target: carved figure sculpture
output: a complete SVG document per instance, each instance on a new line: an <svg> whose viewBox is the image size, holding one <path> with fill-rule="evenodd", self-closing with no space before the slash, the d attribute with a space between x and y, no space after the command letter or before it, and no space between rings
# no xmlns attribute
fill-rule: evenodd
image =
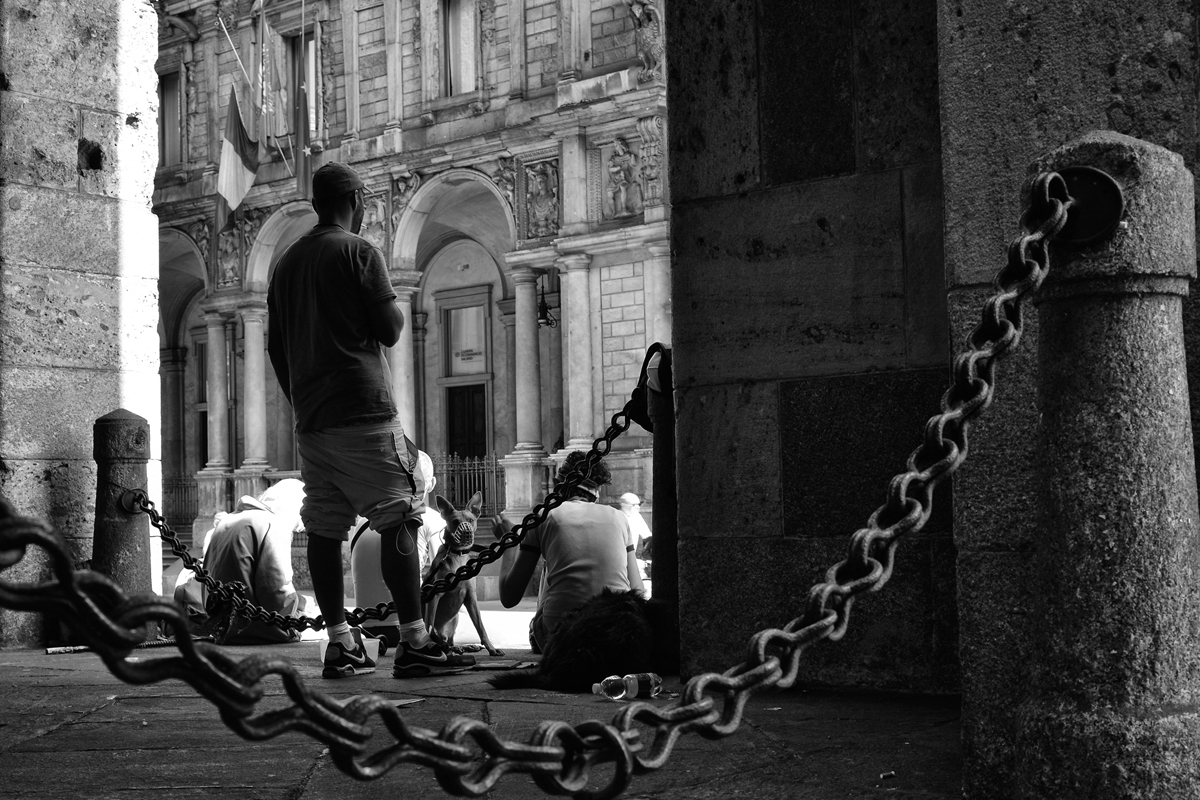
<svg viewBox="0 0 1200 800"><path fill-rule="evenodd" d="M501 157L498 162L498 167L492 178L511 209L515 209L514 197L516 182L516 169L514 159L510 157Z"/></svg>
<svg viewBox="0 0 1200 800"><path fill-rule="evenodd" d="M610 216L614 218L626 218L641 212L643 208L641 186L638 179L637 158L630 150L625 139L618 137L614 145L614 151L608 161L609 182Z"/></svg>
<svg viewBox="0 0 1200 800"><path fill-rule="evenodd" d="M382 194L373 194L366 197L366 203L360 235L387 255L387 231L388 217L386 205L386 197Z"/></svg>
<svg viewBox="0 0 1200 800"><path fill-rule="evenodd" d="M661 15L656 4L651 0L623 0L627 5L634 20L636 49L642 65L638 75L639 82L648 82L654 80L662 80L665 54L665 43L663 35Z"/></svg>
<svg viewBox="0 0 1200 800"><path fill-rule="evenodd" d="M559 205L558 200L558 177L555 162L547 161L526 168L528 190L526 200L528 220L528 238L538 238L556 234L558 230Z"/></svg>
<svg viewBox="0 0 1200 800"><path fill-rule="evenodd" d="M238 240L241 234L236 228L231 231L227 231L218 235L218 265L220 270L219 287L237 285L239 278L239 253Z"/></svg>

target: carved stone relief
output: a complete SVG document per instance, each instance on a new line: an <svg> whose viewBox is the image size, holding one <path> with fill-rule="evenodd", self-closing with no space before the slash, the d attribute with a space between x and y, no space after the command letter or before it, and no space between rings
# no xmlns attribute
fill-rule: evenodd
<svg viewBox="0 0 1200 800"><path fill-rule="evenodd" d="M662 18L657 3L652 0L624 0L634 21L635 27L635 41L637 53L642 66L638 74L638 82L662 81L664 73L665 43L662 26Z"/></svg>
<svg viewBox="0 0 1200 800"><path fill-rule="evenodd" d="M622 137L617 137L613 145L613 150L607 160L607 186L604 219L622 219L634 216L642 212L643 206L640 165L638 155L631 151L627 141Z"/></svg>
<svg viewBox="0 0 1200 800"><path fill-rule="evenodd" d="M517 177L515 159L511 157L501 157L498 162L497 171L490 176L503 195L511 211L515 209L516 175Z"/></svg>
<svg viewBox="0 0 1200 800"><path fill-rule="evenodd" d="M422 177L417 172L406 172L394 177L392 189L392 208L390 214L390 229L393 242L398 234L398 228L401 216L422 183Z"/></svg>
<svg viewBox="0 0 1200 800"><path fill-rule="evenodd" d="M365 195L365 208L360 235L381 250L385 256L385 262L390 261L389 242L390 215L388 208L388 195L385 191Z"/></svg>
<svg viewBox="0 0 1200 800"><path fill-rule="evenodd" d="M188 226L187 233L196 245L200 252L202 262L207 274L211 274L210 269L209 258L211 234L211 224L206 220L199 220Z"/></svg>
<svg viewBox="0 0 1200 800"><path fill-rule="evenodd" d="M559 228L559 187L557 158L525 166L526 194L525 198L526 238L539 238L556 235Z"/></svg>
<svg viewBox="0 0 1200 800"><path fill-rule="evenodd" d="M240 282L240 255L239 240L242 234L235 225L234 229L220 233L218 237L217 271L217 288L223 288L237 287Z"/></svg>
<svg viewBox="0 0 1200 800"><path fill-rule="evenodd" d="M662 117L657 115L637 120L637 127L642 143L640 156L641 162L641 173L644 184L644 202L646 206L658 206L664 202L663 182L662 178L663 156L664 122Z"/></svg>

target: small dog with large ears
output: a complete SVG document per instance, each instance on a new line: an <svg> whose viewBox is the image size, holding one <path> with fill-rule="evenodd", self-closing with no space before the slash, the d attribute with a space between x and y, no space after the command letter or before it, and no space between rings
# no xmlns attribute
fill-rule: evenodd
<svg viewBox="0 0 1200 800"><path fill-rule="evenodd" d="M474 546L475 534L482 507L482 493L476 492L461 511L440 495L434 497L435 506L447 524L442 544L434 555L426 572L422 577L423 585L453 575L467 560ZM478 605L475 581L474 577L456 584L446 592L434 595L425 605L425 621L431 636L448 646L453 647L459 612L465 606L482 644L493 657L504 655L503 651L494 646L486 633Z"/></svg>

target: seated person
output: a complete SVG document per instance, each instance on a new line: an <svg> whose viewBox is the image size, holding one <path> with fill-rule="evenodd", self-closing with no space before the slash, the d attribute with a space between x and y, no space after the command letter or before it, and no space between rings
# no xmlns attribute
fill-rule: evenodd
<svg viewBox="0 0 1200 800"><path fill-rule="evenodd" d="M634 554L636 542L626 517L617 509L597 503L601 487L611 481L610 471L602 462L594 466L589 477L559 506L551 510L544 524L527 531L511 569L500 578L500 599L505 608L519 604L540 557L546 560L539 589L537 609L530 626L530 644L534 652L542 652L557 626L565 616L607 588L620 592L644 589ZM556 478L559 485L586 460L584 452L572 451L565 460Z"/></svg>
<svg viewBox="0 0 1200 800"><path fill-rule="evenodd" d="M351 550L351 570L355 603L358 607L367 608L392 601L392 596L383 579L381 570L380 535L371 528L367 520L360 517L350 534ZM424 451L418 451L417 470L427 489L421 500L425 505L417 540L421 576L425 574L432 558L441 545L446 523L439 512L429 506L429 499L436 486L432 460ZM393 614L385 620L366 620L360 627L373 635L385 638L390 648L395 648L399 640L398 621Z"/></svg>
<svg viewBox="0 0 1200 800"><path fill-rule="evenodd" d="M202 565L212 578L223 583L239 581L248 587L247 601L267 610L289 616L300 615L309 605L308 599L297 592L293 584L291 553L293 533L301 529L300 508L304 495L303 483L295 479L286 479L271 486L257 497L243 496L232 513L216 515L213 527L205 536ZM217 620L209 615L209 591L190 570L183 570L175 587L174 598L183 606L192 634L215 634ZM234 615L223 644L281 643L299 641L300 633Z"/></svg>

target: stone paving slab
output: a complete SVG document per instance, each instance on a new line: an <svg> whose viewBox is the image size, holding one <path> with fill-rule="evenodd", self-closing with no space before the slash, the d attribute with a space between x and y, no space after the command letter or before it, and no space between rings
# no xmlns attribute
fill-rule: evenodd
<svg viewBox="0 0 1200 800"><path fill-rule="evenodd" d="M429 767L404 763L375 781L361 782L336 769L324 744L302 733L289 732L264 742L247 742L224 725L215 707L178 679L146 686L130 686L113 677L95 653L47 656L41 651L0 651L0 798L216 799L297 800L447 796ZM843 798L958 798L961 794L958 698L851 694L800 688L751 696L738 731L715 741L691 733L679 739L665 768L636 777L624 797L636 800L683 800L751 797L757 800L839 800ZM456 676L400 681L390 678L390 657L376 674L340 681L321 680L316 642L229 649L236 658L259 653L286 657L296 665L305 683L339 700L368 692L396 701L420 699L401 708L407 724L438 732L458 714L486 721L501 738L525 743L541 720L610 721L621 705L592 695L570 695L540 690L497 691L485 682L491 672L469 671ZM520 800L545 796L527 775L509 773L486 796L494 800ZM280 679L265 680L258 712L291 705ZM660 703L668 706L682 688L677 678L667 677ZM382 725L376 725L372 748L382 748L395 741ZM173 657L173 649L135 650L138 659ZM611 773L611 765L594 770L598 783ZM528 650L508 653L507 658L529 659Z"/></svg>

